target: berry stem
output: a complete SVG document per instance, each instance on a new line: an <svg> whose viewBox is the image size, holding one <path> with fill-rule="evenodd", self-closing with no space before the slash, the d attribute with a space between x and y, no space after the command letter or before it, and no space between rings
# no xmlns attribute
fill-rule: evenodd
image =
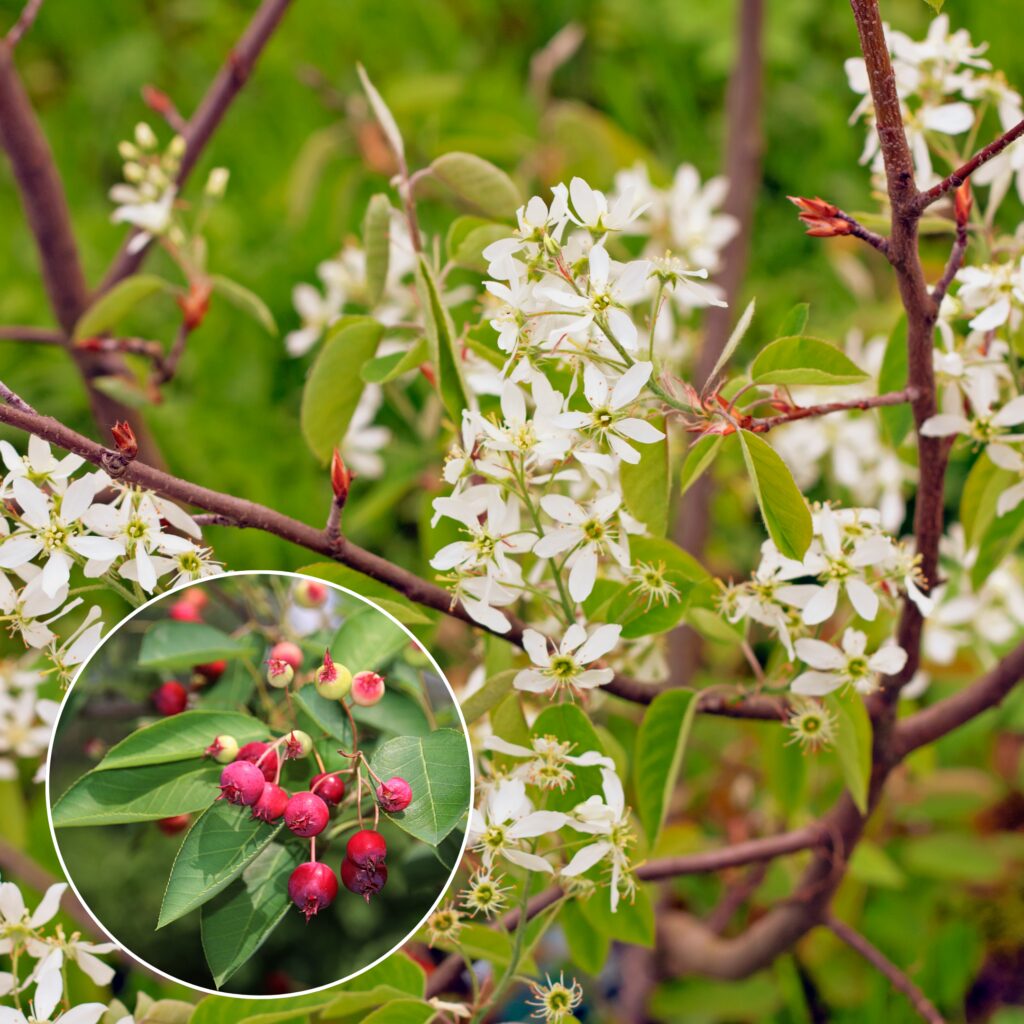
<svg viewBox="0 0 1024 1024"><path fill-rule="evenodd" d="M355 804L360 828L363 828L363 817L361 803L363 781L362 780L361 768L359 767L357 761L356 778L356 797Z"/></svg>
<svg viewBox="0 0 1024 1024"><path fill-rule="evenodd" d="M310 838L310 862L316 862L316 837L314 836Z"/></svg>
<svg viewBox="0 0 1024 1024"><path fill-rule="evenodd" d="M359 754L358 731L352 712L346 702L343 698L339 703L348 718L352 735L352 748Z"/></svg>
<svg viewBox="0 0 1024 1024"><path fill-rule="evenodd" d="M321 773L326 773L325 765L323 760L317 749L314 746L313 750L313 754L316 762Z"/></svg>

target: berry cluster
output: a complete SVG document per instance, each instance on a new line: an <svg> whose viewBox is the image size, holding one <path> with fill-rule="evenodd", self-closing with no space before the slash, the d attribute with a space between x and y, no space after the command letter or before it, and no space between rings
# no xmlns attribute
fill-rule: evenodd
<svg viewBox="0 0 1024 1024"><path fill-rule="evenodd" d="M367 900L382 889L387 881L386 842L377 829L380 811L394 814L405 810L414 799L409 783L400 776L382 780L373 770L355 741L358 734L346 697L363 706L375 704L384 695L384 678L373 672L361 672L353 676L347 667L334 661L327 650L313 677L313 684L321 697L339 702L349 717L356 749L352 752L337 751L351 762L347 768L327 772L309 734L295 728L272 740L249 742L241 746L231 735L216 735L204 753L224 766L220 779L220 799L250 809L253 818L271 824L281 821L297 837L310 840L310 859L295 868L288 882L289 896L308 919L335 900L339 883L331 868L316 858L316 841L329 827L332 809L347 803L354 808L359 829L349 838L339 872L344 886ZM273 646L267 659L267 684L283 689L295 684L304 657L300 648L288 641ZM283 762L315 756L320 771L310 779L308 789L290 794L280 785ZM373 828L362 827L364 795L373 799ZM325 841L335 837L348 826L342 824L323 837Z"/></svg>

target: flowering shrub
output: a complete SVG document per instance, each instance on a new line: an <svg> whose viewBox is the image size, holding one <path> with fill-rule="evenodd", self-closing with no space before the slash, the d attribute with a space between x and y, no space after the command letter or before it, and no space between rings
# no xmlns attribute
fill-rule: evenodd
<svg viewBox="0 0 1024 1024"><path fill-rule="evenodd" d="M49 596L76 564L135 600L175 573L204 574L217 564L180 519L193 506L201 528L255 528L315 553L308 572L373 595L418 633L444 641L471 727L480 770L464 858L446 899L408 948L430 974L399 956L299 1009L330 1018L402 1001L412 1018L480 1021L508 1012L526 974L535 1018L561 1022L580 1012L609 958L631 985L637 946L658 1018L686 1017L689 976L755 985L770 973L770 995L741 1002L804 1016L828 967L804 936L823 927L879 971L925 1020L960 1014L967 977L953 995L949 963L914 981L893 962L916 958L871 916L870 889L916 889L917 878L993 885L991 933L1003 941L1020 845L995 841L977 861L966 803L980 832L1010 832L1015 810L974 807L983 783L958 775L971 729L926 755L923 750L1006 700L1000 727L1019 734L1024 597L1019 550L1024 528L1024 404L1018 362L1024 291L1024 241L1014 223L1023 188L1021 95L966 32L938 13L921 39L885 26L876 0L851 0L862 54L846 61L852 123L866 128L864 184L874 189L871 210L852 213L814 193L847 181L800 181L796 215L863 307L841 325L839 294L792 305L777 328L739 294L752 205L742 202L760 53L745 34L734 78L734 180L703 179L691 162L671 173L628 157L618 172L583 176L536 159L512 174L470 151L446 151L420 167L392 109L361 67L362 94L346 104L364 160L389 182L366 202L360 238L309 267L320 283L295 283L283 363L308 367L299 413L302 436L331 486L324 528L160 470L121 425L109 449L41 416L11 391L0 420L88 460L108 476L66 509L67 475L19 484L0 557L38 563L22 593ZM170 391L210 306L223 297L273 328L262 300L207 267L206 218L228 181L216 170L195 210L184 203L185 180L234 86L224 85L192 123L152 101L184 141L164 144L144 125L126 147L114 218L136 226L96 300L65 330L90 354L146 360L128 394ZM124 324L170 291L182 316L170 348L131 337ZM536 58L534 89L554 125L580 124L548 97L552 68L579 44L569 28ZM134 271L149 247L168 254L185 287ZM242 53L252 62L284 7L267 0ZM253 772L238 768L222 782L234 802L263 799ZM292 894L306 911L323 910L314 869ZM143 516L154 542L139 556L132 510L167 505ZM351 538L391 510L372 553ZM950 949L961 944L959 903L942 922ZM42 624L64 600L10 613ZM380 884L382 854L348 866ZM722 872L722 888L690 886L686 875ZM886 956L844 921L848 916L877 932ZM1000 745L998 785L1020 788ZM295 720L253 738L288 744ZM741 25L757 32L759 4L741 4ZM83 658L91 618L62 661ZM872 301L886 280L901 312ZM324 164L326 132L305 158ZM824 982L840 1003L850 986Z"/></svg>

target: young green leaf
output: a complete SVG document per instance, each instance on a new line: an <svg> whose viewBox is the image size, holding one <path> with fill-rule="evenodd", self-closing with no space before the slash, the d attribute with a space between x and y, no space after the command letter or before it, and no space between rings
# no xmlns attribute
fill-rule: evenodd
<svg viewBox="0 0 1024 1024"><path fill-rule="evenodd" d="M680 472L680 494L685 494L710 467L714 461L724 439L721 434L703 436L691 445L683 462Z"/></svg>
<svg viewBox="0 0 1024 1024"><path fill-rule="evenodd" d="M678 781L683 756L698 706L698 696L691 691L676 689L665 691L657 696L646 711L638 733L634 766L634 786L637 796L637 811L650 845L654 844L660 831L669 801Z"/></svg>
<svg viewBox="0 0 1024 1024"><path fill-rule="evenodd" d="M480 688L461 702L462 711L467 723L471 723L480 718L494 707L512 691L513 680L517 674L517 670L510 669L498 673L487 680Z"/></svg>
<svg viewBox="0 0 1024 1024"><path fill-rule="evenodd" d="M75 326L72 337L75 342L107 333L127 316L129 312L156 293L174 294L176 290L171 283L155 275L147 274L137 274L124 279L99 297L82 315Z"/></svg>
<svg viewBox="0 0 1024 1024"><path fill-rule="evenodd" d="M792 307L783 319L776 331L775 338L798 336L803 335L809 318L809 303L799 303Z"/></svg>
<svg viewBox="0 0 1024 1024"><path fill-rule="evenodd" d="M884 353L878 379L878 390L880 394L901 390L907 385L908 376L907 320L905 316L901 316L889 336ZM878 411L882 421L883 428L894 447L900 446L913 427L913 412L909 402L900 405L879 407Z"/></svg>
<svg viewBox="0 0 1024 1024"><path fill-rule="evenodd" d="M425 316L427 336L431 357L437 376L437 385L443 402L454 427L458 430L462 421L462 411L470 405L462 373L461 357L452 321L447 309L442 304L438 288L427 260L421 254L416 268L416 284L421 306Z"/></svg>
<svg viewBox="0 0 1024 1024"><path fill-rule="evenodd" d="M740 430L737 435L763 520L770 536L784 556L797 560L802 559L810 544L813 533L811 514L805 499L799 490L789 469L779 455L761 438L748 430Z"/></svg>
<svg viewBox="0 0 1024 1024"><path fill-rule="evenodd" d="M446 236L446 251L450 260L462 267L481 273L486 272L488 263L482 256L483 250L493 242L510 236L511 230L507 224L498 223L474 216L461 216L453 222Z"/></svg>
<svg viewBox="0 0 1024 1024"><path fill-rule="evenodd" d="M317 457L326 462L344 437L363 391L363 384L359 372L364 363L373 358L384 329L379 323L368 317L345 317L331 329L311 370L303 391L300 417L303 434L310 448Z"/></svg>
<svg viewBox="0 0 1024 1024"><path fill-rule="evenodd" d="M470 153L460 152L450 152L439 157L430 164L431 174L448 187L463 202L488 217L498 219L511 219L522 202L518 188L506 173L488 161Z"/></svg>
<svg viewBox="0 0 1024 1024"><path fill-rule="evenodd" d="M346 665L353 674L363 671L375 671L383 667L411 641L407 633L399 626L372 608L365 606L347 617L336 632L330 644L332 655L338 663Z"/></svg>
<svg viewBox="0 0 1024 1024"><path fill-rule="evenodd" d="M214 291L258 322L272 337L278 334L277 324L271 311L264 301L257 294L235 281L221 275L211 275L210 282Z"/></svg>
<svg viewBox="0 0 1024 1024"><path fill-rule="evenodd" d="M405 157L402 137L392 113L360 63L356 67L362 85L374 115L387 141L400 163L404 163Z"/></svg>
<svg viewBox="0 0 1024 1024"><path fill-rule="evenodd" d="M709 385L711 384L727 364L742 340L753 318L756 306L755 300L751 300L736 324L726 344L707 379Z"/></svg>
<svg viewBox="0 0 1024 1024"><path fill-rule="evenodd" d="M267 737L267 727L252 716L232 711L209 710L205 709L187 711L158 720L135 731L110 749L93 771L103 771L171 762L200 757L216 736L223 734L234 736L240 744Z"/></svg>
<svg viewBox="0 0 1024 1024"><path fill-rule="evenodd" d="M645 524L649 533L654 536L664 537L668 530L670 475L668 435L657 442L643 445L639 462L635 464L623 462L620 467L620 479L626 509L636 518ZM656 427L664 432L665 422L662 416L652 421Z"/></svg>
<svg viewBox="0 0 1024 1024"><path fill-rule="evenodd" d="M530 733L533 738L551 736L573 745L573 753L577 755L590 751L605 753L603 746L589 717L577 705L564 703L545 707L534 721ZM595 766L573 766L574 782L564 793L554 790L548 791L546 807L551 810L567 812L579 803L592 796L604 794L600 769Z"/></svg>
<svg viewBox="0 0 1024 1024"><path fill-rule="evenodd" d="M838 348L828 343L812 337L797 336L779 338L766 346L755 359L750 370L751 379L759 384L793 386L806 385L829 386L846 385L863 381L869 376Z"/></svg>
<svg viewBox="0 0 1024 1024"><path fill-rule="evenodd" d="M163 897L157 928L161 928L203 905L225 889L272 842L283 825L274 826L253 818L246 808L235 806L224 801L217 801L198 818L189 830L175 858Z"/></svg>
<svg viewBox="0 0 1024 1024"><path fill-rule="evenodd" d="M400 351L383 356L373 358L363 365L361 372L362 379L368 383L387 383L415 370L429 359L429 349L425 338L420 338L405 352Z"/></svg>
<svg viewBox="0 0 1024 1024"><path fill-rule="evenodd" d="M392 207L387 195L380 193L371 198L367 207L363 222L363 241L366 265L367 304L371 309L378 303L385 287L389 270L390 252L390 238Z"/></svg>
<svg viewBox="0 0 1024 1024"><path fill-rule="evenodd" d="M863 701L858 694L849 694L845 696L831 695L825 698L826 704L834 715L837 723L835 750L846 786L861 813L867 813L869 787L872 762L871 754L872 730L870 719Z"/></svg>
<svg viewBox="0 0 1024 1024"><path fill-rule="evenodd" d="M148 669L183 669L218 660L242 657L250 651L246 644L207 624L162 620L149 627L143 637L139 657L139 666Z"/></svg>
<svg viewBox="0 0 1024 1024"><path fill-rule="evenodd" d="M413 795L412 802L404 812L386 815L391 821L415 837L433 846L437 845L456 827L466 814L471 799L469 750L464 734L453 729L440 729L425 737L398 737L382 744L371 757L371 767L383 780L397 775L409 782Z"/></svg>
<svg viewBox="0 0 1024 1024"><path fill-rule="evenodd" d="M351 729L347 717L339 701L322 697L312 685L305 685L298 689L293 698L296 705L310 717L318 730L331 737L348 749L352 743Z"/></svg>

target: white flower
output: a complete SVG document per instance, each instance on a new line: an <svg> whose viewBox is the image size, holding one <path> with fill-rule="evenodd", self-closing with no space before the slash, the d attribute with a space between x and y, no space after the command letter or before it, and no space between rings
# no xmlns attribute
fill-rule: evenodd
<svg viewBox="0 0 1024 1024"><path fill-rule="evenodd" d="M798 676L793 682L791 688L795 693L808 696L822 696L847 685L852 685L859 693L868 694L877 689L876 674L892 675L898 673L907 662L907 652L895 644L886 644L870 656L866 655L867 636L862 632L849 628L844 631L841 650L826 642L810 638L802 638L796 641L797 656L812 668Z"/></svg>
<svg viewBox="0 0 1024 1024"><path fill-rule="evenodd" d="M589 689L609 683L614 676L613 670L606 668L587 669L586 666L603 657L613 649L618 641L623 626L615 624L600 625L589 634L581 624L574 623L567 629L556 653L549 652L547 638L535 630L527 629L523 635L523 645L534 666L520 671L514 679L514 686L518 689L541 693L564 687L571 689Z"/></svg>
<svg viewBox="0 0 1024 1024"><path fill-rule="evenodd" d="M601 192L592 188L581 178L573 177L567 191L564 184L556 185L552 190L557 204L567 206L569 217L578 225L596 233L611 231L622 231L643 213L644 207L638 206L631 190L624 190L609 204L607 197Z"/></svg>
<svg viewBox="0 0 1024 1024"><path fill-rule="evenodd" d="M618 493L607 493L598 496L585 509L570 498L561 495L549 494L541 498L541 508L553 519L562 525L544 533L534 546L534 552L538 557L548 559L568 551L570 571L568 581L569 593L576 602L583 602L591 594L596 580L599 555L607 552L626 570L629 566L628 541L612 521L621 507L622 499Z"/></svg>
<svg viewBox="0 0 1024 1024"><path fill-rule="evenodd" d="M1022 478L1018 483L1012 485L1002 492L997 501L997 515L1001 517L1016 508L1024 499L1024 455L1015 449L1003 444L994 443L988 446L985 451L993 463L1003 469L1015 473Z"/></svg>
<svg viewBox="0 0 1024 1024"><path fill-rule="evenodd" d="M535 811L525 792L525 783L520 779L504 779L487 793L480 807L472 810L469 823L469 844L480 853L485 864L489 869L496 857L501 856L510 862L531 871L554 872L551 864L545 859L523 848L527 841L558 830L566 823L566 815L551 811Z"/></svg>
<svg viewBox="0 0 1024 1024"><path fill-rule="evenodd" d="M377 479L384 473L385 463L380 453L392 440L392 432L386 427L373 425L374 419L383 401L383 392L378 385L369 384L364 388L341 445L341 454L345 463L353 473L366 479Z"/></svg>
<svg viewBox="0 0 1024 1024"><path fill-rule="evenodd" d="M997 263L964 267L958 273L956 279L959 285L956 297L967 315L974 314L968 326L977 331L990 331L1008 324L1015 330L1021 323L1024 306L1024 257L1015 262Z"/></svg>
<svg viewBox="0 0 1024 1024"><path fill-rule="evenodd" d="M58 949L49 957L35 978L35 990L30 1017L12 1008L0 1008L0 1024L40 1024L53 1020L53 1024L96 1024L106 1011L106 1005L98 1002L81 1004L53 1018L54 1013L64 993L64 983L62 973L63 953Z"/></svg>
<svg viewBox="0 0 1024 1024"><path fill-rule="evenodd" d="M993 413L990 407L976 408L974 417L969 417L962 415L941 413L931 417L922 425L921 432L924 436L941 437L962 434L978 442L989 443L998 438L1011 441L1024 440L1024 435L1016 435L1004 436L1010 428L1024 423L1024 394L1010 400L997 411Z"/></svg>
<svg viewBox="0 0 1024 1024"><path fill-rule="evenodd" d="M525 783L544 789L557 788L562 792L573 782L574 774L567 765L581 767L590 766L615 767L611 759L597 751L587 751L578 755L571 754L574 744L553 736L533 737L531 748L512 743L492 734L484 742L484 748L513 757L527 759L527 763L516 767L514 777L522 778Z"/></svg>
<svg viewBox="0 0 1024 1024"><path fill-rule="evenodd" d="M637 362L621 376L611 389L602 371L589 362L584 369L584 395L591 408L590 412L569 412L561 414L556 420L557 425L579 430L606 445L625 462L636 465L640 460L640 454L630 442L646 444L654 443L665 437L664 433L646 420L629 415L629 408L637 398L650 376L653 366L648 362Z"/></svg>
<svg viewBox="0 0 1024 1024"><path fill-rule="evenodd" d="M141 251L153 237L165 234L172 225L174 205L178 191L173 184L169 184L155 197L149 189L121 183L112 187L109 196L117 205L111 216L113 223L128 223L139 230L137 237L133 238L129 246L129 252Z"/></svg>
<svg viewBox="0 0 1024 1024"><path fill-rule="evenodd" d="M0 441L0 454L8 471L3 481L3 495L8 497L13 480L24 477L38 486L46 486L59 494L66 488L68 479L86 461L76 454L68 454L58 460L52 453L50 444L33 434L28 437L27 453L21 456L8 441Z"/></svg>

